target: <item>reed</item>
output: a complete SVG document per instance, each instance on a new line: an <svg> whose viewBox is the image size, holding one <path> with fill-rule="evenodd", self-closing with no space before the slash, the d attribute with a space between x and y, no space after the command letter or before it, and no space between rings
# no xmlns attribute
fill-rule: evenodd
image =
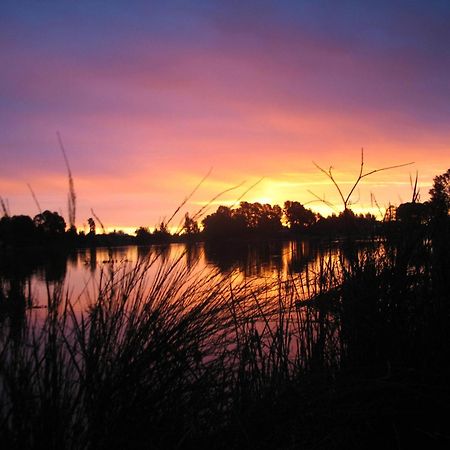
<svg viewBox="0 0 450 450"><path fill-rule="evenodd" d="M69 293L69 286L49 287L46 310L25 310L18 326L3 314L0 339L0 435L6 449L38 449L193 448L295 448L299 445L329 448L360 448L363 442L384 445L416 439L424 429L430 441L446 438L438 415L449 406L441 402L448 390L446 362L450 354L448 318L449 306L443 295L442 268L449 256L434 251L432 239L410 233L399 241L392 239L367 243L362 249L353 242L325 255L299 275L258 282L240 281L232 275L198 273L195 264L186 265L182 255L173 261L156 252L130 266L114 266L103 273L93 292L85 292L84 309ZM11 292L3 288L0 300L2 305L11 300Z"/></svg>

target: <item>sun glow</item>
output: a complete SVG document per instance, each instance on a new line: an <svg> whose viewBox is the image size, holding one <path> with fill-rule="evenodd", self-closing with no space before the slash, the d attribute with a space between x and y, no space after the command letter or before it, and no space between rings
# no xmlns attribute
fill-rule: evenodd
<svg viewBox="0 0 450 450"><path fill-rule="evenodd" d="M263 197L256 197L251 200L252 203L257 203L255 202L262 204L268 204L272 205L276 203L277 202L273 202L273 200L271 197L265 196L261 196Z"/></svg>
<svg viewBox="0 0 450 450"><path fill-rule="evenodd" d="M364 145L366 170L414 161L415 166L377 174L361 182L361 194L354 192L355 208L372 208L369 196L372 191L381 207L410 200L409 174L419 171L423 202L434 176L447 170L450 135L446 97L448 66L447 50L439 30L427 15L420 18L420 24L429 21L430 28L410 29L403 47L390 44L398 40L397 22L389 20L379 30L359 29L364 20L348 26L345 8L332 13L337 17L333 27L309 27L323 17L305 14L271 15L270 33L261 26L257 14L229 14L230 23L218 21L211 5L192 22L198 12L194 7L188 23L199 24L185 36L185 17L166 10L167 18L181 21L166 36L163 16L127 13L127 21L118 13L117 30L101 18L103 13L78 4L56 13L50 5L35 4L15 13L2 24L6 35L18 38L5 41L0 54L0 85L6 89L0 110L1 159L0 195L9 202L11 214L32 214L37 211L26 185L30 183L43 209L66 212L67 177L53 128L60 129L71 165L77 197L77 224L81 227L94 209L108 227L132 231L139 226L154 226L170 215L213 166L213 170L185 206L191 214L206 204L236 206L242 201L283 205L286 200L297 201L327 216L335 211L316 199L325 197L340 211L343 204L335 188L311 161L326 169L332 164L335 177L343 191L348 192L359 172L359 151ZM58 27L49 27L42 33L46 18L61 13ZM355 30L359 45L351 45L349 30ZM82 21L83 14L94 15L96 20ZM234 1L219 8L235 10ZM239 33L235 27L245 27L246 33ZM136 25L144 18L149 26ZM423 46L416 46L418 32ZM386 38L378 39L382 29ZM232 17L240 19L232 26ZM35 13L36 21L28 20Z"/></svg>

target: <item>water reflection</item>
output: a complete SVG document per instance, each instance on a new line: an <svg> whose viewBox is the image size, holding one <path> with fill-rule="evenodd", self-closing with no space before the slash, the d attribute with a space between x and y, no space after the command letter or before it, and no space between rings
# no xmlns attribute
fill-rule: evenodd
<svg viewBox="0 0 450 450"><path fill-rule="evenodd" d="M47 288L64 283L73 295L78 296L90 281L97 279L100 273L112 273L119 268L130 267L148 257L157 257L156 266L180 259L181 264L188 269L204 273L218 271L225 275L238 272L240 279L254 279L275 277L285 279L290 276L302 274L308 266L315 263L325 251L323 246L311 241L275 241L271 242L238 242L222 244L206 243L195 243L147 246L130 246L103 248L83 248L72 252L60 251L36 251L26 250L4 253L0 259L1 299L17 298L16 302L41 306L47 304Z"/></svg>
<svg viewBox="0 0 450 450"><path fill-rule="evenodd" d="M118 280L142 261L154 261L148 268L144 265L148 289L152 289L152 281L158 277L158 270L167 263L180 262L179 269L187 269L197 292L210 289L208 276L219 272L228 282L227 287L249 289L251 303L260 292L262 303L273 298L276 309L289 311L289 332L298 337L297 348L289 349L289 354L310 364L322 365L331 364L323 359L327 354L333 360L337 359L328 348L335 349L336 345L329 343L336 340L338 327L331 313L319 308L299 308L304 298L313 298L317 290L314 286L310 289L308 271L315 271L324 259L337 258L338 246L331 251L321 244L310 241L275 241L271 242L237 242L224 244L198 243L144 246L130 246L103 248L85 248L72 252L25 252L6 255L0 259L0 323L8 321L10 329L19 340L29 318L43 322L51 305L52 292L63 292L62 299L67 294L72 301L75 312L87 311L99 294L99 286L110 281L111 293L115 295L115 287L111 280ZM263 340L270 342L273 336L269 323L276 328L278 321L275 310L268 313L262 322L255 316L254 326ZM178 295L182 295L183 287L175 284L175 289L169 292L176 300ZM168 278L170 286L172 274L176 278L176 273L172 273ZM128 285L119 283L118 290Z"/></svg>
<svg viewBox="0 0 450 450"><path fill-rule="evenodd" d="M47 293L57 285L62 283L66 278L68 266L76 259L77 255L55 249L43 251L38 251L30 249L17 249L2 252L0 256L0 324L5 322L9 323L9 327L4 328L10 330L10 337L15 340L20 340L26 326L27 320L26 311L36 307L41 301L48 300Z"/></svg>
<svg viewBox="0 0 450 450"><path fill-rule="evenodd" d="M53 250L37 251L22 249L11 251L2 254L0 260L0 278L11 280L15 280L23 282L33 277L35 277L43 281L52 283L63 281L67 272L68 263L74 264L78 257L76 252L71 253L54 249Z"/></svg>
<svg viewBox="0 0 450 450"><path fill-rule="evenodd" d="M276 273L286 276L290 274L298 274L302 272L308 264L317 259L319 252L319 247L312 242L304 241L276 241L272 242L248 243L245 242L235 243L225 245L221 244L205 244L205 256L207 263L215 265L218 269L224 273L228 273L235 270L239 270L245 277L268 277Z"/></svg>

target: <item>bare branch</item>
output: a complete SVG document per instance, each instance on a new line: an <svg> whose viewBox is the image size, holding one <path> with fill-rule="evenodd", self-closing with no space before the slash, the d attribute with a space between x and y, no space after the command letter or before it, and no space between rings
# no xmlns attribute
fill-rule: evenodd
<svg viewBox="0 0 450 450"><path fill-rule="evenodd" d="M362 147L361 149L361 159L360 170L359 177L362 177L364 164L364 151Z"/></svg>
<svg viewBox="0 0 450 450"><path fill-rule="evenodd" d="M316 200L309 201L304 203L304 205L307 205L313 203L317 201L324 203L324 204L332 209L336 212L338 212L338 210L335 205L325 199L320 197L313 192L309 190L306 191L308 192L316 198Z"/></svg>
<svg viewBox="0 0 450 450"><path fill-rule="evenodd" d="M373 170L362 175L361 178L364 178L375 173L379 172L393 169L403 167L414 164L414 162L411 162L407 163L396 165L386 167Z"/></svg>
<svg viewBox="0 0 450 450"><path fill-rule="evenodd" d="M346 198L343 193L335 179L332 173L332 167L327 171L322 168L317 164L313 160L313 164L331 180L339 194L343 203L344 211L348 209L348 205L350 204L350 199L353 193L360 182L364 178L376 173L397 168L404 167L409 165L414 164L414 162L384 167L372 170L368 172L364 173L364 151L362 147L361 152L361 160L359 174L356 180L352 186Z"/></svg>
<svg viewBox="0 0 450 450"><path fill-rule="evenodd" d="M313 164L329 178L335 186L344 204L346 204L346 201L341 190L339 186L335 180L332 174L332 167L331 165L328 171L327 171L321 167L313 161Z"/></svg>
<svg viewBox="0 0 450 450"><path fill-rule="evenodd" d="M351 206L352 205L359 203L360 199L360 191L358 188L358 196L356 200L354 200L354 201L350 199L350 197L348 198L347 205Z"/></svg>

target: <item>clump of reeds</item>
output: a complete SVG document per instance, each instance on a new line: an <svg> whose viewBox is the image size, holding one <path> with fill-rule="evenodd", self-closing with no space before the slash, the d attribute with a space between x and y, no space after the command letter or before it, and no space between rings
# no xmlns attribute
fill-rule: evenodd
<svg viewBox="0 0 450 450"><path fill-rule="evenodd" d="M229 301L242 306L250 293L246 289L233 287L217 276L197 276L179 261L165 262L156 257L140 262L131 270L122 269L110 272L102 278L87 311L79 310L63 289L49 291L46 315L29 313L20 340L12 338L12 328L5 325L2 329L0 352L0 384L2 403L0 411L1 435L8 448L111 448L136 447L142 442L165 446L178 446L187 436L200 430L207 414L220 417L228 402L228 391L220 384L230 369L224 365L228 359L229 331L232 318Z"/></svg>
<svg viewBox="0 0 450 450"><path fill-rule="evenodd" d="M49 289L47 310L26 312L20 335L13 335L11 326L3 322L0 338L0 436L6 448L18 449L47 448L99 449L130 448L293 448L298 444L340 448L352 442L351 435L355 423L364 428L357 437L361 441L384 430L388 439L393 437L400 405L409 395L422 399L423 394L402 378L393 385L390 378L410 369L426 375L425 366L435 369L447 358L449 348L442 339L447 336L448 306L442 302L439 287L432 283L435 256L425 240L393 249L388 243L328 252L300 275L263 282L239 282L238 277L199 273L193 264L186 265L182 255L175 262L156 253L130 267L123 265L104 272L93 292L84 299L84 306L68 295L68 288ZM388 425L382 429L373 414L373 407L381 411ZM429 351L429 345L440 346L436 354ZM422 416L415 408L412 423ZM361 398L371 398L362 406Z"/></svg>

